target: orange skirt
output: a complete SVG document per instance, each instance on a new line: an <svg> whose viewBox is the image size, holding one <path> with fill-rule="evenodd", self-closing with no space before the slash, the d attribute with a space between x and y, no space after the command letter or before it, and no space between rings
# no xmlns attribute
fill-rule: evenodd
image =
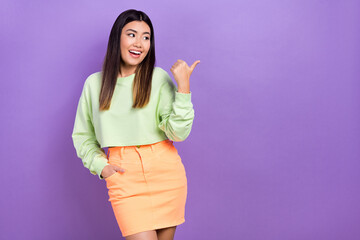
<svg viewBox="0 0 360 240"><path fill-rule="evenodd" d="M168 139L153 144L137 146L130 146L108 147L108 163L125 169L125 172L116 172L105 179L109 197L117 222L123 237L140 232L175 226L185 222L185 206L187 195L187 179L185 169L177 150L173 144L174 142Z"/></svg>

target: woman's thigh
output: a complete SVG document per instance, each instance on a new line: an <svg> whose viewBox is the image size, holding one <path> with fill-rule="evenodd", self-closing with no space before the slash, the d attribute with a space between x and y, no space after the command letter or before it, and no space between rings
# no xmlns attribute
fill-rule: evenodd
<svg viewBox="0 0 360 240"><path fill-rule="evenodd" d="M154 230L148 230L150 231L146 231L130 235L125 237L126 240L158 240L156 231Z"/></svg>
<svg viewBox="0 0 360 240"><path fill-rule="evenodd" d="M173 240L174 238L175 233L176 229L176 226L174 226L170 227L161 229L158 229L156 230L157 234L158 240Z"/></svg>

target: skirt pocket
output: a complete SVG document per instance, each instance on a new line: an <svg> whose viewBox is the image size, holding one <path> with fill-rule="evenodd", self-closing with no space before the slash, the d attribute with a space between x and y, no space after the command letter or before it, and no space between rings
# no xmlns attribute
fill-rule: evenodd
<svg viewBox="0 0 360 240"><path fill-rule="evenodd" d="M111 175L103 179L108 180L110 179L118 174L118 172L116 172Z"/></svg>
<svg viewBox="0 0 360 240"><path fill-rule="evenodd" d="M168 146L164 149L163 150L156 153L156 157L154 161L156 161L157 170L159 174L166 173L164 174L170 173L174 176L168 176L169 178L176 177L176 176L182 178L184 175L186 179L186 171L181 158L177 150L171 141Z"/></svg>
<svg viewBox="0 0 360 240"><path fill-rule="evenodd" d="M170 142L163 151L157 153L157 160L160 162L167 164L182 164L182 160L175 146Z"/></svg>

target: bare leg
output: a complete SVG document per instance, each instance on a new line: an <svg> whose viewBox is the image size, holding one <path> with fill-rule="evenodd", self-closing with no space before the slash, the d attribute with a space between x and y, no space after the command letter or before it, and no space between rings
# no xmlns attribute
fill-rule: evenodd
<svg viewBox="0 0 360 240"><path fill-rule="evenodd" d="M158 240L173 240L174 238L176 227L177 226L173 226L171 227L159 229L156 230L157 234Z"/></svg>
<svg viewBox="0 0 360 240"><path fill-rule="evenodd" d="M126 240L158 240L156 231L154 230L149 230L151 231L146 231L130 235L125 237Z"/></svg>

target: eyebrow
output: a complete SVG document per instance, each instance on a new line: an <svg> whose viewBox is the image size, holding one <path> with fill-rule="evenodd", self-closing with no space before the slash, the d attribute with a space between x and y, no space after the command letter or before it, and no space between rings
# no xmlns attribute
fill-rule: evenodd
<svg viewBox="0 0 360 240"><path fill-rule="evenodd" d="M133 29L128 29L125 31L132 31L136 33L137 33L137 31ZM149 32L145 32L142 34L149 34L150 36L150 33Z"/></svg>

